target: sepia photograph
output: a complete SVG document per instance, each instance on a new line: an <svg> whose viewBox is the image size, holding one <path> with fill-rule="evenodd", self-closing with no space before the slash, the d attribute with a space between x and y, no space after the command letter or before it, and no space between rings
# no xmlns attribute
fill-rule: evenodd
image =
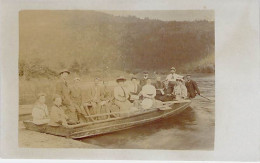
<svg viewBox="0 0 260 163"><path fill-rule="evenodd" d="M26 148L82 148L105 149L140 149L173 150L214 150L215 124L215 27L214 10L83 10L21 10L19 14L19 112L18 139L19 147Z"/></svg>
<svg viewBox="0 0 260 163"><path fill-rule="evenodd" d="M233 1L217 0L129 0L125 1L119 0L63 0L0 0L0 158L7 159L42 161L90 161L148 161L152 162L171 161L260 161L260 98L259 11L259 2L255 0L237 0Z"/></svg>

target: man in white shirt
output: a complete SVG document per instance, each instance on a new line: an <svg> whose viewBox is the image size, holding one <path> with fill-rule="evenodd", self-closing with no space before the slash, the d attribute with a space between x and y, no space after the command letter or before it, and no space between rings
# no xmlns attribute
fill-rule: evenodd
<svg viewBox="0 0 260 163"><path fill-rule="evenodd" d="M176 69L173 67L172 67L170 72L171 72L168 76L167 74L166 80L169 82L176 82L176 79L179 78L183 78L183 76L176 74Z"/></svg>
<svg viewBox="0 0 260 163"><path fill-rule="evenodd" d="M179 78L183 78L183 76L176 74L176 69L173 67L172 67L170 72L172 72L166 77L166 81L168 81L168 83L169 87L173 90L175 85L177 85L176 79Z"/></svg>

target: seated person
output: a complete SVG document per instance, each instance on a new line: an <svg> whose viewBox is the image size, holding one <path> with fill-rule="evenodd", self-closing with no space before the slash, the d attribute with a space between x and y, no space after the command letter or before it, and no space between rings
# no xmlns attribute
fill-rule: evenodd
<svg viewBox="0 0 260 163"><path fill-rule="evenodd" d="M143 96L143 101L142 99L141 105L143 109L148 109L152 107L155 103L156 89L152 84L151 79L147 79L146 83L147 84L143 86L141 91L140 94L141 95Z"/></svg>
<svg viewBox="0 0 260 163"><path fill-rule="evenodd" d="M49 113L47 107L45 103L45 96L47 96L43 93L39 93L37 97L37 100L32 110L33 123L37 125L45 124L49 122L50 118L49 120Z"/></svg>
<svg viewBox="0 0 260 163"><path fill-rule="evenodd" d="M187 91L186 87L183 83L183 79L176 79L177 83L177 85L175 85L174 89L174 93L176 100L184 99L187 98Z"/></svg>
<svg viewBox="0 0 260 163"><path fill-rule="evenodd" d="M154 85L156 89L156 94L155 99L160 100L161 100L161 97L164 96L164 85L162 81L161 82L161 77L158 76L156 79L156 83L155 81Z"/></svg>
<svg viewBox="0 0 260 163"><path fill-rule="evenodd" d="M138 99L139 101L139 97L138 95L141 90L141 88L138 82L136 77L134 76L132 76L131 81L127 86L128 90L130 93L130 102L135 103Z"/></svg>
<svg viewBox="0 0 260 163"><path fill-rule="evenodd" d="M124 84L125 84L126 79L124 77L120 77L116 79L116 81L118 85L114 88L114 92L115 104L119 107L120 111L120 112L124 112L133 111L137 109L135 108L134 108L132 103L128 100L129 98L129 94L130 94L127 89L126 89Z"/></svg>
<svg viewBox="0 0 260 163"><path fill-rule="evenodd" d="M164 102L167 101L172 101L174 97L173 92L173 88L169 86L169 83L166 79L164 82L164 88L163 92L164 90L164 95L162 96L160 96L160 100Z"/></svg>
<svg viewBox="0 0 260 163"><path fill-rule="evenodd" d="M187 90L188 93L187 94L188 98L193 98L197 95L196 94L200 95L200 91L198 87L197 82L196 82L193 80L191 80L191 76L189 73L186 77L186 83L185 83Z"/></svg>
<svg viewBox="0 0 260 163"><path fill-rule="evenodd" d="M54 104L51 109L50 116L50 120L49 125L52 126L61 126L61 125L66 127L67 125L68 127L68 117L69 116L65 115L63 108L62 110L62 100L61 96L60 96L56 94L53 98Z"/></svg>

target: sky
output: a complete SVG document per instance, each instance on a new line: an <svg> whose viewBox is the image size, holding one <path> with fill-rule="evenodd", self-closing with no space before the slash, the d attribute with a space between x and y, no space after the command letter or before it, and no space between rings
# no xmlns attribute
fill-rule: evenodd
<svg viewBox="0 0 260 163"><path fill-rule="evenodd" d="M102 10L101 12L117 16L136 16L136 17L144 19L146 17L148 17L150 19L158 19L164 21L186 21L203 20L214 21L214 11L212 10L140 10L136 11L132 10L113 10L115 11L109 10Z"/></svg>

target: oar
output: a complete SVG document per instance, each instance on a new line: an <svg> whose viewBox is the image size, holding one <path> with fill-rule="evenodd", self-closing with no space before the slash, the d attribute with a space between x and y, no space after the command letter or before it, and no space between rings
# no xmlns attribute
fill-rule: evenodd
<svg viewBox="0 0 260 163"><path fill-rule="evenodd" d="M206 100L212 101L210 99L202 95L198 94L196 94L203 98L208 99Z"/></svg>

